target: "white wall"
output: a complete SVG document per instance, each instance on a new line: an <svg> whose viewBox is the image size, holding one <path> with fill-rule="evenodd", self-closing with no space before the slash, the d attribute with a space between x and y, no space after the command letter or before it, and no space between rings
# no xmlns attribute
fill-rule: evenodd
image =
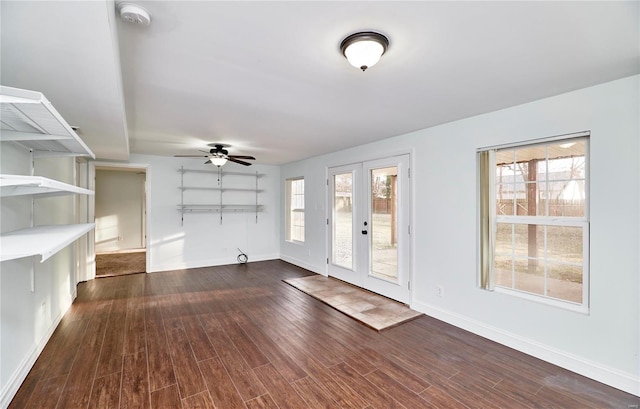
<svg viewBox="0 0 640 409"><path fill-rule="evenodd" d="M306 241L303 245L284 242L284 226L280 227L281 258L320 273L326 273L326 167L385 156L388 152L413 151L413 219L414 245L412 257L413 308L640 396L640 308L638 295L640 264L640 183L639 76L624 79L495 112L454 122L343 151L281 166L280 186L288 177L305 177ZM591 130L590 265L590 314L582 314L499 293L480 290L477 286L477 196L476 150L482 147L524 141L586 130ZM435 297L437 285L445 287L444 298Z"/></svg>
<svg viewBox="0 0 640 409"><path fill-rule="evenodd" d="M202 213L184 214L184 225L181 225L181 216L177 208L181 198L179 189L181 174L178 170L183 166L188 169L212 170L211 165L203 165L204 160L141 155L131 155L130 162L149 165L147 179L149 198L147 205L149 268L149 272L237 263L238 247L248 255L250 262L269 259L277 259L279 255L279 214L280 180L279 167L259 165L247 167L229 163L223 169L229 171L265 174L259 180L259 203L264 205L264 211L259 213L257 224L254 212L240 213L224 213L222 225L218 213ZM185 203L218 203L218 191L185 191ZM216 187L217 177L215 173L208 174L188 173L184 176L186 185ZM225 187L255 188L255 178L227 176L222 180ZM255 196L248 192L236 193L225 193L225 202L255 203Z"/></svg>
<svg viewBox="0 0 640 409"><path fill-rule="evenodd" d="M145 174L141 172L106 170L97 169L95 173L95 212L96 228L95 232L96 242L95 247L96 253L129 249L144 248L143 217L143 207Z"/></svg>
<svg viewBox="0 0 640 409"><path fill-rule="evenodd" d="M74 246L69 246L41 264L38 257L24 258L2 262L0 267L0 407L6 407L60 320L75 298L75 263ZM36 199L34 205L35 225L75 223L73 195L49 198ZM0 226L2 233L30 227L31 196L2 198ZM0 173L30 175L31 156L26 150L10 142L0 142L1 156ZM75 159L71 158L53 158L35 160L35 174L73 184ZM35 268L35 292L31 292L31 268Z"/></svg>

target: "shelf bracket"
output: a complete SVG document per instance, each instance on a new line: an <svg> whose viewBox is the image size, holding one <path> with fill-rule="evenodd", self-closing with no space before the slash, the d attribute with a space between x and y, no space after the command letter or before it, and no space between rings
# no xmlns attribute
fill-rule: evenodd
<svg viewBox="0 0 640 409"><path fill-rule="evenodd" d="M35 293L35 257L31 257L31 261L30 278L31 283L30 284L30 291L31 293Z"/></svg>

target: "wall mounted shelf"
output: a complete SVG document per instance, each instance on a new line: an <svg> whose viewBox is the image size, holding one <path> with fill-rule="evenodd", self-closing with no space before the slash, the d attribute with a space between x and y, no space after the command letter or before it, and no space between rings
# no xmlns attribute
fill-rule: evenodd
<svg viewBox="0 0 640 409"><path fill-rule="evenodd" d="M37 197L47 197L74 194L94 195L93 191L65 183L39 176L9 175L0 175L0 197L4 197L26 195L37 195Z"/></svg>
<svg viewBox="0 0 640 409"><path fill-rule="evenodd" d="M221 225L223 218L222 213L234 213L251 212L255 213L256 223L258 220L258 212L263 211L263 205L258 204L258 194L264 190L258 188L258 180L265 174L244 172L231 172L225 171L220 168L213 170L206 170L186 169L182 167L177 171L181 173L181 183L178 188L181 192L181 203L177 206L177 210L181 212L181 223L184 223L184 213L219 213ZM219 192L219 199L218 203L188 204L184 202L185 196L185 192L190 190L209 191ZM184 178L186 173L199 173L210 174L217 177L217 186L202 186L184 185ZM223 181L226 176L235 176L255 178L255 187L223 187ZM224 192L230 193L237 192L244 192L253 193L254 203L224 203Z"/></svg>
<svg viewBox="0 0 640 409"><path fill-rule="evenodd" d="M185 204L183 205L178 205L178 210L181 210L186 213L189 212L212 212L216 213L223 212L252 212L261 211L262 205L233 204L226 204L222 205L218 204Z"/></svg>
<svg viewBox="0 0 640 409"><path fill-rule="evenodd" d="M248 192L260 192L264 191L259 189L241 188L231 188L209 187L203 187L183 186L185 187L180 187L178 188L184 190L182 191L189 190L201 190L220 191L224 192L225 191Z"/></svg>
<svg viewBox="0 0 640 409"><path fill-rule="evenodd" d="M0 86L0 114L2 118L0 132L0 141L13 141L33 151L33 157L66 156L88 156L95 159L94 154L56 110L41 92L25 90L4 86Z"/></svg>
<svg viewBox="0 0 640 409"><path fill-rule="evenodd" d="M37 255L41 255L41 262L43 262L91 230L95 227L95 223L88 223L86 224L64 225L56 225L42 226L6 233L0 236L0 261L4 261Z"/></svg>

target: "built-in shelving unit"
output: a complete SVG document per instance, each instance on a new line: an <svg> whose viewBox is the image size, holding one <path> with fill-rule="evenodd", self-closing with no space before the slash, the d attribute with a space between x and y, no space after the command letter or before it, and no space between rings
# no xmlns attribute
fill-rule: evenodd
<svg viewBox="0 0 640 409"><path fill-rule="evenodd" d="M95 227L95 223L86 223L88 224L58 225L40 226L16 231L4 234L0 238L0 246L1 248L0 261L5 261L25 257L40 255L42 263L50 257L90 231Z"/></svg>
<svg viewBox="0 0 640 409"><path fill-rule="evenodd" d="M0 114L2 118L0 131L0 141L13 141L31 150L34 157L59 156L88 156L95 158L94 154L71 127L40 92L25 90L4 86L0 86Z"/></svg>
<svg viewBox="0 0 640 409"><path fill-rule="evenodd" d="M24 195L36 195L39 197L45 197L58 196L72 194L77 194L94 195L93 191L43 177L37 176L11 175L0 175L0 197L4 197Z"/></svg>
<svg viewBox="0 0 640 409"><path fill-rule="evenodd" d="M30 151L32 160L43 157L67 157L84 156L95 158L94 154L71 127L40 92L25 90L0 85L0 142L13 142ZM35 226L33 216L34 207L33 200L39 198L72 194L93 195L93 191L44 177L33 175L33 163L31 163L31 175L0 174L0 197L8 197L25 196L25 204L31 207L30 227L12 232L6 232L0 235L0 261L4 261L40 255L43 262L94 228L94 223L63 225ZM33 269L32 271L32 292L33 290Z"/></svg>
<svg viewBox="0 0 640 409"><path fill-rule="evenodd" d="M255 212L256 223L258 220L258 212L263 211L263 205L258 203L258 194L264 190L258 188L258 180L265 174L244 172L231 172L223 171L220 167L216 170L206 170L186 169L182 167L178 170L181 174L181 183L179 187L181 194L181 203L177 206L181 214L181 222L184 223L184 213L220 213L220 224L223 219L222 213ZM190 190L213 191L219 192L219 201L216 203L184 203L184 192ZM217 177L217 186L201 186L185 185L184 182L185 173L205 173ZM238 176L255 178L255 187L250 188L246 187L227 187L223 186L224 176ZM253 198L256 200L252 203L224 203L224 192L245 192L254 193Z"/></svg>

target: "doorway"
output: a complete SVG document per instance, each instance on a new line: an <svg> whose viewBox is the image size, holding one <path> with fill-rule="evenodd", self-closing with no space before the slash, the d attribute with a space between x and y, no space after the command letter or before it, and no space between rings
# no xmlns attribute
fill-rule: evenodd
<svg viewBox="0 0 640 409"><path fill-rule="evenodd" d="M328 199L329 217L328 222L329 234L328 275L404 303L410 303L410 169L410 158L407 154L387 158L330 168L328 181L329 189Z"/></svg>
<svg viewBox="0 0 640 409"><path fill-rule="evenodd" d="M96 226L95 233L96 277L104 277L146 272L146 258L146 170L137 168L132 169L95 166L95 220Z"/></svg>

